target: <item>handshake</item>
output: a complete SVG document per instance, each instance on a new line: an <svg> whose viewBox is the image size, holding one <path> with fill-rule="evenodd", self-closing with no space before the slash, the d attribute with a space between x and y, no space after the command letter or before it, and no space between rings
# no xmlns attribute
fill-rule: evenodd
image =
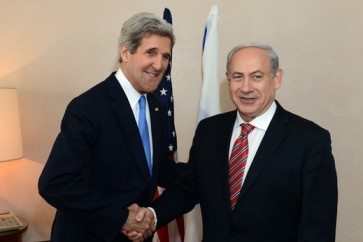
<svg viewBox="0 0 363 242"><path fill-rule="evenodd" d="M143 241L152 235L156 228L155 223L155 219L154 214L149 208L140 207L136 204L132 204L132 205L128 207L129 213L127 220L120 231L131 241L139 242Z"/></svg>

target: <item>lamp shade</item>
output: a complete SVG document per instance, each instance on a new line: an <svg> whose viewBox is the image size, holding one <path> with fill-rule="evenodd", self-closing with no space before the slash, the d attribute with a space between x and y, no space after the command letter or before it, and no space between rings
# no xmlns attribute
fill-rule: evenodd
<svg viewBox="0 0 363 242"><path fill-rule="evenodd" d="M23 157L23 153L22 138L21 133L19 111L18 104L17 89L8 88L8 89L3 88L2 90L0 87L0 161L5 161L18 159Z"/></svg>

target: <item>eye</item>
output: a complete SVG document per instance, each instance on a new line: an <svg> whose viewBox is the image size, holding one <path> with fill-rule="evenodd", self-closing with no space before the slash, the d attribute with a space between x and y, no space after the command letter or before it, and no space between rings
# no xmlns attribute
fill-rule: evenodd
<svg viewBox="0 0 363 242"><path fill-rule="evenodd" d="M257 81L262 79L263 77L264 76L260 74L256 74L252 76L253 80Z"/></svg>
<svg viewBox="0 0 363 242"><path fill-rule="evenodd" d="M243 75L238 73L234 73L236 74L232 74L230 79L235 82L239 82L242 81L243 77Z"/></svg>
<svg viewBox="0 0 363 242"><path fill-rule="evenodd" d="M147 49L146 54L149 55L153 56L157 55L157 54L156 50L152 49L148 50Z"/></svg>
<svg viewBox="0 0 363 242"><path fill-rule="evenodd" d="M171 59L171 55L169 54L163 54L162 56L164 60L169 61Z"/></svg>

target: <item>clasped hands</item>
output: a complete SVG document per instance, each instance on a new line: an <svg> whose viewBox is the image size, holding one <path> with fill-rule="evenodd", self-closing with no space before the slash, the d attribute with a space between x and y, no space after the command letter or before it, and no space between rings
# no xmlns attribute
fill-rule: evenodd
<svg viewBox="0 0 363 242"><path fill-rule="evenodd" d="M152 211L148 208L140 207L136 204L132 204L132 205L128 207L129 213L127 220L123 226L121 230L122 233L131 240L138 242L143 241L147 238L150 237L155 229L155 219Z"/></svg>

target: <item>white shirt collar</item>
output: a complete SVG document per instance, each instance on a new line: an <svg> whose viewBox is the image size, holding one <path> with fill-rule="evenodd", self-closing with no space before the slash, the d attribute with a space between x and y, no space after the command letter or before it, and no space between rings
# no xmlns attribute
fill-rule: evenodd
<svg viewBox="0 0 363 242"><path fill-rule="evenodd" d="M248 122L257 128L266 131L275 113L277 106L275 101L274 101L266 112L259 116L255 118L250 122ZM245 122L241 117L239 114L238 109L237 112L237 119L236 117L235 127L238 127L241 123L245 123Z"/></svg>
<svg viewBox="0 0 363 242"><path fill-rule="evenodd" d="M118 80L126 95L133 110L135 110L138 106L138 102L141 96L141 95L131 84L127 79L120 68L119 68L115 75L116 79Z"/></svg>

